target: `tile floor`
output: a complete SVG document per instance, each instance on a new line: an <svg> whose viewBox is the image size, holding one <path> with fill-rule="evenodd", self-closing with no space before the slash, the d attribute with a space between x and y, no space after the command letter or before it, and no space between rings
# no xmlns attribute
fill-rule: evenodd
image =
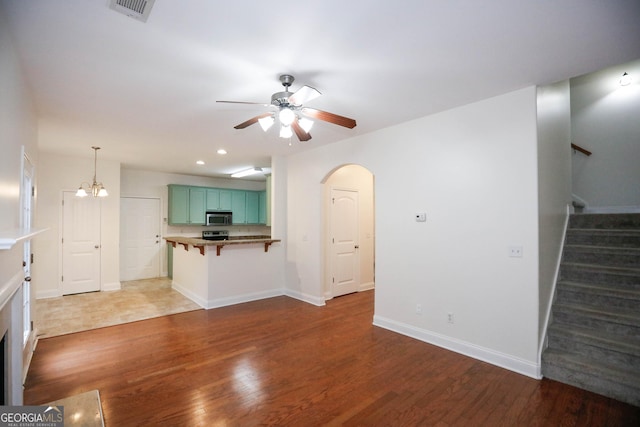
<svg viewBox="0 0 640 427"><path fill-rule="evenodd" d="M35 326L39 338L49 337L136 321L171 314L202 309L198 305L171 288L171 280L164 277L159 278L122 282L122 289L117 291L96 292L79 294L47 299L40 299L36 301L36 313Z"/></svg>

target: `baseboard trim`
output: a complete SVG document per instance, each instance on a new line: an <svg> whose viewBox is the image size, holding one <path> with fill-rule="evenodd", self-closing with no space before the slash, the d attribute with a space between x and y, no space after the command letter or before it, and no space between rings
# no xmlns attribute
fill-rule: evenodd
<svg viewBox="0 0 640 427"><path fill-rule="evenodd" d="M61 291L59 290L48 290L46 291L42 291L36 292L36 299L46 299L59 297L63 296Z"/></svg>
<svg viewBox="0 0 640 427"><path fill-rule="evenodd" d="M201 307L207 310L207 301L194 293L190 291L178 283L174 280L172 280L172 288Z"/></svg>
<svg viewBox="0 0 640 427"><path fill-rule="evenodd" d="M324 306L326 305L324 297L319 297L297 291L292 290L288 289L284 289L283 291L286 296L317 306Z"/></svg>
<svg viewBox="0 0 640 427"><path fill-rule="evenodd" d="M102 287L101 291L110 291L121 290L122 286L121 287L121 282L117 282L105 283Z"/></svg>
<svg viewBox="0 0 640 427"><path fill-rule="evenodd" d="M367 282L365 283L361 283L358 289L358 292L366 291L371 290L375 288L375 283L373 282Z"/></svg>
<svg viewBox="0 0 640 427"><path fill-rule="evenodd" d="M446 336L400 322L385 318L374 314L373 325L432 344L491 364L535 379L542 379L541 370L539 364L528 361L494 350L483 347L450 337Z"/></svg>
<svg viewBox="0 0 640 427"><path fill-rule="evenodd" d="M208 300L205 308L210 309L216 308L248 302L280 296L284 295L283 289L272 289L274 290L263 291L254 293L246 294L230 297L214 299L215 300Z"/></svg>

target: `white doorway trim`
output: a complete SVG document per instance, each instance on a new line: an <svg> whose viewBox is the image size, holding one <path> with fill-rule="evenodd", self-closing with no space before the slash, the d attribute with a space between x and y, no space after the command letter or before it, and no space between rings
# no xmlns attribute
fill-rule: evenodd
<svg viewBox="0 0 640 427"><path fill-rule="evenodd" d="M344 164L333 169L327 173L321 182L323 186L322 204L323 208L322 233L323 250L322 269L322 284L325 301L334 298L332 285L333 279L331 221L332 205L331 207L332 189L337 189L357 191L359 200L358 209L359 214L358 221L358 235L356 239L359 247L358 252L359 261L358 284L357 292L375 289L375 178L371 171L365 167L355 164Z"/></svg>

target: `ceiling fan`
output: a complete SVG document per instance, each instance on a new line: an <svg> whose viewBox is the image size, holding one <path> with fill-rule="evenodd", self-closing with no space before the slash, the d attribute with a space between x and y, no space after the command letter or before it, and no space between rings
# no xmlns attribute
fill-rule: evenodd
<svg viewBox="0 0 640 427"><path fill-rule="evenodd" d="M303 86L295 92L290 92L289 88L295 79L292 75L284 74L278 78L286 90L282 92L277 92L272 95L270 104L238 101L216 101L220 103L253 104L263 105L276 110L255 116L235 126L234 129L243 129L258 122L265 132L275 123L277 117L280 123L280 138L290 138L294 132L300 141L307 141L311 139L309 132L313 124L309 117L352 129L356 126L356 120L332 113L303 106L303 104L322 95L317 89L309 86Z"/></svg>

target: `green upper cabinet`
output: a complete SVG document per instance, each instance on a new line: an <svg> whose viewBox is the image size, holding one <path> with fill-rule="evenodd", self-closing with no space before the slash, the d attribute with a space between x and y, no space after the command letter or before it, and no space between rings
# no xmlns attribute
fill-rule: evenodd
<svg viewBox="0 0 640 427"><path fill-rule="evenodd" d="M209 211L222 210L231 211L232 210L231 195L232 191L230 190L214 188L206 188L206 210Z"/></svg>
<svg viewBox="0 0 640 427"><path fill-rule="evenodd" d="M247 223L246 218L246 191L240 190L231 190L231 208L233 215L233 224L243 224Z"/></svg>
<svg viewBox="0 0 640 427"><path fill-rule="evenodd" d="M196 225L205 225L205 206L206 190L203 188L189 188L189 223Z"/></svg>
<svg viewBox="0 0 640 427"><path fill-rule="evenodd" d="M266 191L263 191L259 192L259 208L258 206L259 211L258 218L259 216L258 222L261 224L267 224L267 193Z"/></svg>
<svg viewBox="0 0 640 427"><path fill-rule="evenodd" d="M267 208L266 191L237 190L179 185L171 184L169 188L168 220L170 225L204 225L206 211L231 211L233 215L233 224L267 224Z"/></svg>
<svg viewBox="0 0 640 427"><path fill-rule="evenodd" d="M169 185L168 221L170 225L203 225L205 222L205 203L206 193L205 188L179 185Z"/></svg>
<svg viewBox="0 0 640 427"><path fill-rule="evenodd" d="M253 191L246 191L246 224L259 224L259 192Z"/></svg>
<svg viewBox="0 0 640 427"><path fill-rule="evenodd" d="M168 220L169 224L188 224L189 216L189 186L169 185L168 212Z"/></svg>

